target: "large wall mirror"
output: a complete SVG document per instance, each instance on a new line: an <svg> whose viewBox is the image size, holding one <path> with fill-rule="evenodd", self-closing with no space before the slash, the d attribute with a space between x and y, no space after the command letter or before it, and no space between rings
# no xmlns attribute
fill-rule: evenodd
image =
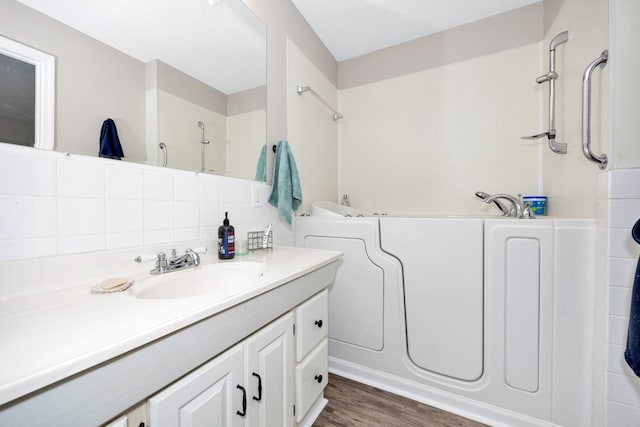
<svg viewBox="0 0 640 427"><path fill-rule="evenodd" d="M10 0L4 7L22 17L29 11L37 15L31 25L16 26L13 30L3 25L11 38L55 55L58 63L56 114L56 150L89 155L98 148L94 137L102 120L117 114L113 119L123 136L124 160L188 170L200 170L235 177L254 179L261 149L266 141L266 27L241 0L113 0L102 2L79 0ZM60 26L53 29L47 22L46 34L41 24L46 19ZM78 48L68 46L73 42L70 27L78 39ZM112 59L117 55L130 57L133 65L119 59ZM52 46L53 38L59 38L65 46ZM92 115L85 112L93 108L100 111ZM89 149L81 145L91 138ZM110 50L103 56L104 43ZM110 92L122 92L112 97Z"/></svg>

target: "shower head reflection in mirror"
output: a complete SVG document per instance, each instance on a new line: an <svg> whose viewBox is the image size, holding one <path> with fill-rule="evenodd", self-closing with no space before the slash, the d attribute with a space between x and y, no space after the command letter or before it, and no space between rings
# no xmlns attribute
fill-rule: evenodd
<svg viewBox="0 0 640 427"><path fill-rule="evenodd" d="M204 123L202 121L198 121L197 124L201 131L200 148L201 146L201 166L200 170L205 172L205 164L204 149L204 145L210 143L210 141L205 139L204 133L205 133Z"/></svg>

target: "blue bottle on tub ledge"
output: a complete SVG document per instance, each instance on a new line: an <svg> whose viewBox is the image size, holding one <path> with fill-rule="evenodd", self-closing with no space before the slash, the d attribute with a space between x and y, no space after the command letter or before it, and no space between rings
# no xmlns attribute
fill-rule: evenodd
<svg viewBox="0 0 640 427"><path fill-rule="evenodd" d="M547 197L545 196L523 196L522 199L525 204L529 204L532 213L537 216L545 215L546 211Z"/></svg>
<svg viewBox="0 0 640 427"><path fill-rule="evenodd" d="M228 212L225 212L225 218L223 221L223 225L219 226L218 231L218 255L219 259L233 259L235 254L235 234L233 226L229 225Z"/></svg>

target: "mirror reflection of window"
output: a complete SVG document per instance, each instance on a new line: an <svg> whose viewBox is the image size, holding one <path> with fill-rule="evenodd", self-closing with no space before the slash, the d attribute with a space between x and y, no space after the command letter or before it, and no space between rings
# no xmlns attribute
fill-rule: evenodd
<svg viewBox="0 0 640 427"><path fill-rule="evenodd" d="M47 53L7 38L0 36L0 143L10 143L50 150L54 149L55 111L55 57Z"/></svg>
<svg viewBox="0 0 640 427"><path fill-rule="evenodd" d="M34 147L35 139L35 65L28 63L6 55L0 54L0 141L3 142Z"/></svg>

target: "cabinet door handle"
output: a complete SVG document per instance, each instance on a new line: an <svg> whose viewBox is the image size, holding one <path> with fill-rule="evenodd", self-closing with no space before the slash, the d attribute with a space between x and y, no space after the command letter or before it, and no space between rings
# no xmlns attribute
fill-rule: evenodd
<svg viewBox="0 0 640 427"><path fill-rule="evenodd" d="M261 376L258 374L254 372L253 371L252 375L258 378L258 397L254 396L253 395L253 400L260 402L262 398L262 385Z"/></svg>
<svg viewBox="0 0 640 427"><path fill-rule="evenodd" d="M315 375L314 379L319 383L322 383L323 377L322 375Z"/></svg>
<svg viewBox="0 0 640 427"><path fill-rule="evenodd" d="M246 392L245 388L240 385L237 385L237 389L241 390L243 394L242 403L242 411L237 410L237 415L241 416L242 417L246 416L247 403L247 399Z"/></svg>
<svg viewBox="0 0 640 427"><path fill-rule="evenodd" d="M320 328L322 328L323 325L323 321L321 320L317 320L313 323L316 325Z"/></svg>

